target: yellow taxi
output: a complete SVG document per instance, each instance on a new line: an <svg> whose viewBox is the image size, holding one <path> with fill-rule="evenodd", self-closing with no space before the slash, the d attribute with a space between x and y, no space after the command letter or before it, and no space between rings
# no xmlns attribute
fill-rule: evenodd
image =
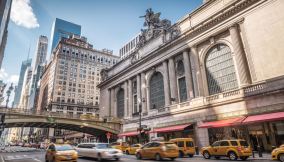
<svg viewBox="0 0 284 162"><path fill-rule="evenodd" d="M176 144L179 148L179 157L184 157L186 155L190 157L194 157L193 156L195 153L195 147L194 142L192 138L174 138L176 139L171 139L170 142L172 142Z"/></svg>
<svg viewBox="0 0 284 162"><path fill-rule="evenodd" d="M125 142L114 142L110 144L111 147L117 149L122 150L120 151L126 152L124 151L128 148L129 144Z"/></svg>
<svg viewBox="0 0 284 162"><path fill-rule="evenodd" d="M278 160L282 162L284 162L284 144L283 144L278 148L274 149L271 154L272 154L272 159L274 160Z"/></svg>
<svg viewBox="0 0 284 162"><path fill-rule="evenodd" d="M136 158L139 160L145 158L150 159L154 159L158 161L159 161L165 158L170 158L171 160L175 160L179 155L179 150L176 144L172 142L149 142L136 151Z"/></svg>
<svg viewBox="0 0 284 162"><path fill-rule="evenodd" d="M248 143L244 140L238 139L234 140L223 140L214 142L211 146L205 147L204 146L201 150L201 153L205 159L210 159L211 156L216 157L214 158L218 159L222 156L226 156L227 157L231 160L236 160L239 158L242 160L246 160L248 157L252 155L252 150Z"/></svg>
<svg viewBox="0 0 284 162"><path fill-rule="evenodd" d="M135 154L137 150L138 149L142 147L142 145L140 144L132 144L134 145L130 145L130 146L126 148L125 153L128 155L135 155Z"/></svg>
<svg viewBox="0 0 284 162"><path fill-rule="evenodd" d="M61 161L68 162L77 162L78 156L77 152L75 151L71 145L67 144L50 144L47 149L45 157L45 161L48 162L63 162Z"/></svg>

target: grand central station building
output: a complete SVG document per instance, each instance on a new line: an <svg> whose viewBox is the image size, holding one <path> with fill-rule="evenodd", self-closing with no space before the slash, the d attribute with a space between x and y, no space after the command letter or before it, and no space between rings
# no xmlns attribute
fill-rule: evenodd
<svg viewBox="0 0 284 162"><path fill-rule="evenodd" d="M160 18L161 13L156 13L150 9L146 10L144 27L141 31L138 41L129 44L129 49L135 46L135 50L112 67L101 72L102 81L98 86L100 90L100 115L123 119L123 128L118 137L133 144L138 141L140 114L142 127L152 129L145 134L148 140L162 136L165 140L180 137L192 137L195 141L196 145L200 147L210 144L217 140L232 138L239 138L246 139L255 149L259 146L264 150L271 150L273 146L277 146L284 143L284 11L284 0L207 0L197 9L186 15L173 25L169 20Z"/></svg>

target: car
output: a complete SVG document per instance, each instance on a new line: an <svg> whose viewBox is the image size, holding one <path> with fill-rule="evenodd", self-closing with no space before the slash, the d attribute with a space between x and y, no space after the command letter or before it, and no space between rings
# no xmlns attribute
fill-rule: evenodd
<svg viewBox="0 0 284 162"><path fill-rule="evenodd" d="M130 145L128 143L124 142L114 142L110 144L111 147L117 149L121 150L121 151L125 152L126 148Z"/></svg>
<svg viewBox="0 0 284 162"><path fill-rule="evenodd" d="M240 139L235 139L237 140L223 140L214 142L211 146L205 147L204 146L201 150L201 153L205 159L210 159L211 156L216 157L214 158L218 159L222 156L228 157L231 160L237 160L239 157L241 160L245 160L249 158L248 157L252 155L252 150L249 144L244 140Z"/></svg>
<svg viewBox="0 0 284 162"><path fill-rule="evenodd" d="M128 155L135 155L135 154L137 150L138 149L142 147L142 145L140 144L132 144L134 145L130 145L130 146L126 148L125 153Z"/></svg>
<svg viewBox="0 0 284 162"><path fill-rule="evenodd" d="M192 138L174 138L176 139L172 139L168 141L173 142L179 147L179 157L184 157L186 155L189 157L193 157L195 153L195 147L194 142Z"/></svg>
<svg viewBox="0 0 284 162"><path fill-rule="evenodd" d="M272 156L272 160L278 160L282 162L284 162L284 144L283 144L278 148L274 149L271 154Z"/></svg>
<svg viewBox="0 0 284 162"><path fill-rule="evenodd" d="M153 159L159 161L165 158L170 158L168 159L175 160L179 155L179 149L177 145L175 143L171 142L160 142L156 141L154 142L150 142L144 145L139 149L136 152L136 158L139 160L144 159L142 158Z"/></svg>
<svg viewBox="0 0 284 162"><path fill-rule="evenodd" d="M78 156L78 154L76 150L74 150L72 146L68 144L53 144L53 143L49 145L46 151L45 160L47 162L59 162L64 161L73 162L77 162Z"/></svg>
<svg viewBox="0 0 284 162"><path fill-rule="evenodd" d="M95 158L99 161L106 160L111 160L113 159L117 161L120 160L120 159L123 154L123 153L121 150L110 147L111 146L107 143L82 143L77 146L76 149L78 151L78 155L84 157L88 157Z"/></svg>

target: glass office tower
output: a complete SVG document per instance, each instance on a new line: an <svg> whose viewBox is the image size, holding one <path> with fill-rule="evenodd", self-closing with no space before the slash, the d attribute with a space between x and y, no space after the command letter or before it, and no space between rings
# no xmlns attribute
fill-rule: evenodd
<svg viewBox="0 0 284 162"><path fill-rule="evenodd" d="M81 26L64 20L57 18L56 19L53 24L51 34L51 54L54 48L55 48L62 37L67 38L70 36L74 35L73 34L77 35L81 35Z"/></svg>

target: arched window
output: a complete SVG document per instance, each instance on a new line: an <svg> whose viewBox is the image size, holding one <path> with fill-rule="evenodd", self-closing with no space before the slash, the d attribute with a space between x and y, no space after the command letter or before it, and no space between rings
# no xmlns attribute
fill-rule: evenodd
<svg viewBox="0 0 284 162"><path fill-rule="evenodd" d="M163 76L162 75L160 72L155 72L151 78L150 81L150 101L151 107L149 108L153 109L160 108L164 107L165 103L164 88Z"/></svg>
<svg viewBox="0 0 284 162"><path fill-rule="evenodd" d="M226 45L222 44L218 44L214 46L208 51L205 61L205 65L209 92L210 95L234 89L238 87L235 69L230 48Z"/></svg>
<svg viewBox="0 0 284 162"><path fill-rule="evenodd" d="M121 88L120 88L117 94L117 117L119 118L123 118L124 116L124 101L125 97L124 94L124 90Z"/></svg>
<svg viewBox="0 0 284 162"><path fill-rule="evenodd" d="M185 73L184 64L182 60L179 60L177 63L176 67L177 75L178 88L179 96L179 101L182 102L186 101L187 99L187 89L186 84Z"/></svg>

